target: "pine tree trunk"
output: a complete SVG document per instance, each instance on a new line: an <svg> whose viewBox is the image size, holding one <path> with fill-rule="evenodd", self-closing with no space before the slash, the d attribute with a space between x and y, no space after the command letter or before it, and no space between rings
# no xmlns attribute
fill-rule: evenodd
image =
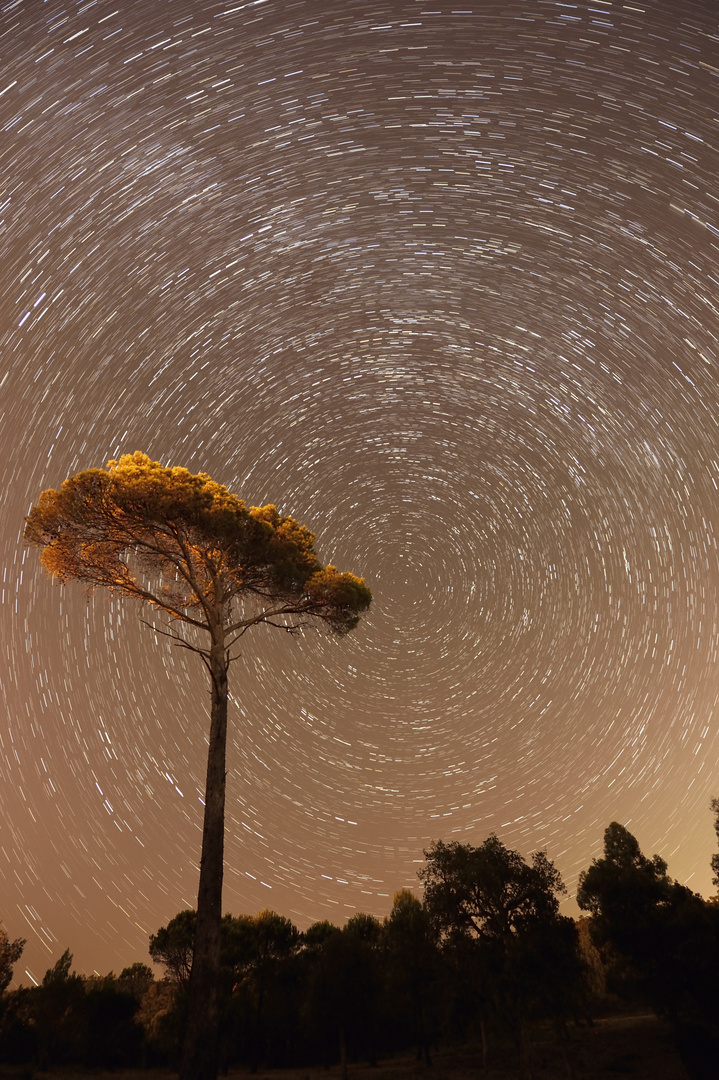
<svg viewBox="0 0 719 1080"><path fill-rule="evenodd" d="M211 719L206 782L205 805L195 939L189 989L189 1009L180 1070L180 1080L216 1080L219 1063L219 1018L218 997L224 849L224 813L225 807L228 665L223 638L220 632L213 634L210 656L211 690Z"/></svg>
<svg viewBox="0 0 719 1080"><path fill-rule="evenodd" d="M417 1049L417 1061L423 1060L427 1066L431 1066L432 1064L428 1038L426 1033L424 1021L424 1011L421 993L418 986L417 982L413 981L411 988L411 994L418 1042Z"/></svg>
<svg viewBox="0 0 719 1080"><path fill-rule="evenodd" d="M257 1004L252 1042L251 1066L250 1071L253 1075L257 1073L260 1059L260 1051L262 1039L262 1022L264 991L264 977L261 973L258 981Z"/></svg>
<svg viewBox="0 0 719 1080"><path fill-rule="evenodd" d="M531 1075L529 1060L530 1058L530 1051L527 1025L524 1019L520 1017L518 1029L519 1067L520 1077L524 1080Z"/></svg>
<svg viewBox="0 0 719 1080"><path fill-rule="evenodd" d="M340 1027L339 1035L340 1051L340 1056L341 1076L342 1080L348 1080L348 1062L346 1036L344 1021Z"/></svg>

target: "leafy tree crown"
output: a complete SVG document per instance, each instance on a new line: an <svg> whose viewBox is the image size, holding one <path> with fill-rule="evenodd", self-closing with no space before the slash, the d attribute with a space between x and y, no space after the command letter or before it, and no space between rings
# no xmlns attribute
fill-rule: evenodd
<svg viewBox="0 0 719 1080"><path fill-rule="evenodd" d="M104 469L87 469L65 480L61 487L44 491L26 519L25 540L42 547L41 561L47 571L60 581L78 580L91 588L102 587L153 605L174 618L208 630L219 617L229 629L242 629L251 623L306 614L321 618L338 634L352 630L371 603L371 593L363 579L321 564L314 550L314 534L290 516L282 516L274 505L248 508L242 499L204 473L194 474L182 467L166 467L138 452L108 462ZM231 625L233 600L255 601L256 613Z"/></svg>
<svg viewBox="0 0 719 1080"><path fill-rule="evenodd" d="M463 933L504 940L519 930L529 921L556 919L558 912L558 895L566 891L559 872L543 851L534 854L531 865L526 863L520 854L505 847L493 833L479 848L468 844L436 842L424 853L428 863L418 874L424 885L425 905L439 927L446 933Z"/></svg>

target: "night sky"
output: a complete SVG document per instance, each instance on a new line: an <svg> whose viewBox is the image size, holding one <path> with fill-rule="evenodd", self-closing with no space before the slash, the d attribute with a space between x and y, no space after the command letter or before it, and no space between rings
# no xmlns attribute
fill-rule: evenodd
<svg viewBox="0 0 719 1080"><path fill-rule="evenodd" d="M662 853L672 875L708 896L715 843L708 800L719 793L719 154L719 14L714 0L477 0L463 8L453 0L97 0L87 3L15 0L0 7L0 452L2 606L0 610L0 917L9 935L29 939L15 977L37 980L68 946L78 970L106 972L147 957L147 936L196 899L209 696L202 664L142 627L135 605L49 581L22 540L23 519L43 489L128 451L207 473L253 504L273 502L314 530L321 559L365 576L375 595L373 609L347 640L259 628L246 636L231 678L225 909L237 915L272 907L297 923L389 912L394 891L416 883L423 847L439 838L480 844L491 831L525 855L545 846L573 892L613 818L635 832L646 854Z"/></svg>

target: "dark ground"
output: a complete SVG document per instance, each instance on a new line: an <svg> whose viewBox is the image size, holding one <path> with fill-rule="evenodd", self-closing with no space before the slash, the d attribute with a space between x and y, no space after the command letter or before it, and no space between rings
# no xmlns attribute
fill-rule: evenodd
<svg viewBox="0 0 719 1080"><path fill-rule="evenodd" d="M637 1080L688 1080L688 1075L678 1056L668 1030L652 1015L614 1017L598 1020L594 1028L572 1028L564 1057L561 1048L549 1032L543 1040L535 1039L531 1047L530 1070L525 1080L617 1080L621 1077L631 1077ZM433 1067L425 1067L409 1056L381 1062L375 1068L364 1064L351 1064L349 1070L349 1080L517 1080L519 1073L515 1061L503 1054L483 1072L479 1047L437 1051ZM174 1074L165 1071L119 1070L112 1072L81 1072L77 1070L61 1070L46 1072L0 1066L2 1080L144 1080L169 1080ZM340 1080L340 1067L335 1066L329 1069L260 1070L252 1080ZM248 1071L230 1070L226 1080L251 1080L251 1075Z"/></svg>

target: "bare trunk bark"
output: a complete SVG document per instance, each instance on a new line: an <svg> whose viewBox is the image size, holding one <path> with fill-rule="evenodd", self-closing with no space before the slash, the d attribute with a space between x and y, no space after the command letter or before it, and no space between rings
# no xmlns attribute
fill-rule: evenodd
<svg viewBox="0 0 719 1080"><path fill-rule="evenodd" d="M428 1067L432 1065L429 1043L424 1022L424 1011L422 1001L415 989L415 1010L419 1040L418 1051L417 1056L419 1060L423 1060Z"/></svg>
<svg viewBox="0 0 719 1080"><path fill-rule="evenodd" d="M206 779L205 805L195 939L189 989L189 1009L180 1070L180 1080L216 1080L219 1063L219 1022L218 995L224 851L224 813L225 807L228 663L222 634L213 634L210 656L211 692L211 719Z"/></svg>
<svg viewBox="0 0 719 1080"><path fill-rule="evenodd" d="M340 1049L340 1058L341 1074L342 1080L348 1080L348 1062L346 1036L344 1021L340 1027L339 1035Z"/></svg>
<svg viewBox="0 0 719 1080"><path fill-rule="evenodd" d="M482 1018L480 1021L480 1026L482 1046L482 1065L485 1072L488 1070L489 1062L489 1045L485 1020Z"/></svg>
<svg viewBox="0 0 719 1080"><path fill-rule="evenodd" d="M518 1033L519 1055L519 1062L520 1076L523 1080L531 1075L530 1064L529 1065L530 1052L527 1025L524 1019L520 1017Z"/></svg>
<svg viewBox="0 0 719 1080"><path fill-rule="evenodd" d="M255 1019L254 1030L252 1040L251 1066L250 1070L252 1074L256 1074L259 1066L262 1028L263 998L264 1000L264 977L261 976L258 987L257 1005L255 1015Z"/></svg>

